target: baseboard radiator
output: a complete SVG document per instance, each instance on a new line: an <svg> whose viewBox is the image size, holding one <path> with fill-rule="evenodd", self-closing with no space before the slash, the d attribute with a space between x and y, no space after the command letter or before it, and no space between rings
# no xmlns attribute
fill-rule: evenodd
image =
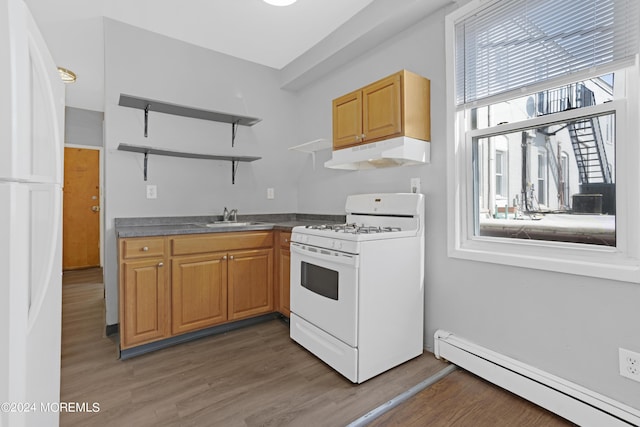
<svg viewBox="0 0 640 427"><path fill-rule="evenodd" d="M640 426L640 411L563 379L472 343L443 330L439 330L435 332L434 353L437 358L446 360L490 382L538 405L578 425L599 427L610 426Z"/></svg>

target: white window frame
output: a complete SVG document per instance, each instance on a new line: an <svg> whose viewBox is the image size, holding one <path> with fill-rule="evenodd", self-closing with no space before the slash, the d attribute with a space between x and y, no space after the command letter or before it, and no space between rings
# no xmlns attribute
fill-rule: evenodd
<svg viewBox="0 0 640 427"><path fill-rule="evenodd" d="M508 152L503 150L495 149L495 171L494 175L495 189L496 196L500 196L503 197L508 196L508 190L506 195L504 194L508 187L508 165L507 167ZM498 189L498 177L500 177L501 189L502 190L499 194ZM501 172L498 174L498 165L500 165ZM506 203L509 203L508 199Z"/></svg>
<svg viewBox="0 0 640 427"><path fill-rule="evenodd" d="M544 151L539 149L537 155L537 180L536 178L537 186L536 190L537 200L538 204L549 205L547 198L548 194L547 187L547 155L546 150Z"/></svg>
<svg viewBox="0 0 640 427"><path fill-rule="evenodd" d="M483 130L469 130L471 122L466 110L456 109L455 64L455 23L487 3L482 0L474 0L447 16L445 24L446 32L446 61L447 145L448 256L455 258L616 280L640 283L640 220L640 172L637 166L640 162L640 148L636 137L640 134L640 111L638 104L640 97L640 69L638 55L635 56L635 63L623 69L625 85L625 97L605 104L581 108L579 115L597 115L614 110L616 118L616 247L533 240L515 239L474 235L472 145L473 138L483 134ZM520 95L532 94L547 88L589 78L594 75L619 70L620 66L612 66L578 72L553 81L521 89L516 95L512 92L492 98L490 102L497 102L496 98L508 99ZM534 118L520 122L500 125L500 132L514 132L528 127L537 126L575 116L575 110ZM481 106L481 102L473 103L473 107Z"/></svg>

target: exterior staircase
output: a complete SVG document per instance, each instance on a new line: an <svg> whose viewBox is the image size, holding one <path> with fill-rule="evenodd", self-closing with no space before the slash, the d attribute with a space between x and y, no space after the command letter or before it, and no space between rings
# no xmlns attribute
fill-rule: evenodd
<svg viewBox="0 0 640 427"><path fill-rule="evenodd" d="M603 183L608 184L612 183L612 176L607 158L599 122L597 117L589 117L570 122L567 126L579 173L579 180L581 184ZM538 100L538 113L542 115L550 114L575 108L580 108L595 105L595 97L593 92L582 83L576 83L551 91L540 93Z"/></svg>
<svg viewBox="0 0 640 427"><path fill-rule="evenodd" d="M592 117L579 120L568 124L568 129L579 173L579 180L581 184L600 183L612 183L611 173L603 143L601 131L597 117Z"/></svg>

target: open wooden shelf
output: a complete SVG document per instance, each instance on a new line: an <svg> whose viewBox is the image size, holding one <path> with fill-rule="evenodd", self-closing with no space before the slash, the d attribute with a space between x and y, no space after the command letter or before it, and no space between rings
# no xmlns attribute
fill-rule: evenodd
<svg viewBox="0 0 640 427"><path fill-rule="evenodd" d="M232 161L232 183L235 183L235 178L237 167L239 162L252 162L261 159L261 157L247 156L215 155L167 150L144 146L140 146L120 143L117 150L144 154L144 180L147 181L148 154L176 157L213 160Z"/></svg>
<svg viewBox="0 0 640 427"><path fill-rule="evenodd" d="M238 115L190 107L131 95L121 94L118 105L133 108L144 110L144 136L148 138L149 111L180 116L231 124L232 125L231 146L234 146L237 129L237 125L252 126L262 120L258 118ZM149 154L177 157L200 159L232 161L232 183L235 183L235 178L239 162L252 162L262 157L222 155L213 155L158 149L150 147L125 144L119 144L118 150L144 154L144 180L147 181L147 167Z"/></svg>
<svg viewBox="0 0 640 427"><path fill-rule="evenodd" d="M144 110L200 119L240 125L245 126L252 126L261 121L261 119L257 118L195 108L139 97L123 94L120 95L119 105Z"/></svg>

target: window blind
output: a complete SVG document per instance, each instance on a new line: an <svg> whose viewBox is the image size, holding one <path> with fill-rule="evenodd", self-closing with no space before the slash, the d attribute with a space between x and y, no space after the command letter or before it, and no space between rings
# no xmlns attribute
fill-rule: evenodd
<svg viewBox="0 0 640 427"><path fill-rule="evenodd" d="M455 23L456 104L463 104L575 72L608 64L630 62L638 52L639 13L639 0L500 0Z"/></svg>

